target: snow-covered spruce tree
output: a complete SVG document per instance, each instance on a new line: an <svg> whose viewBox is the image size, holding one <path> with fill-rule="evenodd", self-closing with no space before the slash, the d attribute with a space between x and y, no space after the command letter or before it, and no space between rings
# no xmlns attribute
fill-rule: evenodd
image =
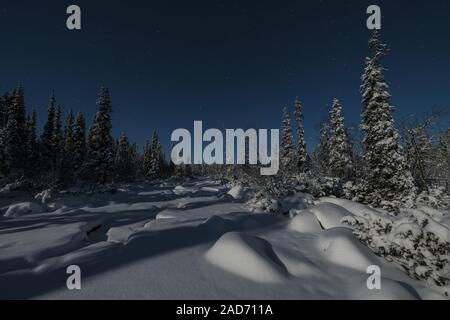
<svg viewBox="0 0 450 320"><path fill-rule="evenodd" d="M63 147L62 162L61 179L65 182L73 182L75 173L74 170L75 164L74 160L75 150L75 139L74 132L75 128L74 117L72 111L69 112L65 120L64 131L64 135L63 139L64 139Z"/></svg>
<svg viewBox="0 0 450 320"><path fill-rule="evenodd" d="M131 145L130 143L129 151L132 163L132 171L130 174L130 178L131 180L135 180L143 174L141 169L142 167L142 160L140 155L138 151L138 147L136 143L132 143Z"/></svg>
<svg viewBox="0 0 450 320"><path fill-rule="evenodd" d="M25 111L24 92L23 88L20 86L13 91L8 110L8 118L5 130L5 164L9 175L12 179L16 179L22 177L26 164L26 148L24 148L26 141L26 120Z"/></svg>
<svg viewBox="0 0 450 320"><path fill-rule="evenodd" d="M334 178L347 179L351 176L352 169L351 152L351 147L348 138L344 123L344 118L342 113L342 109L339 103L338 99L334 99L330 113L330 134L328 143L329 159L329 167L330 173Z"/></svg>
<svg viewBox="0 0 450 320"><path fill-rule="evenodd" d="M304 122L304 118L302 104L298 97L297 97L295 101L295 109L294 114L296 122L297 128L297 167L302 173L306 170L308 159L305 137Z"/></svg>
<svg viewBox="0 0 450 320"><path fill-rule="evenodd" d="M289 114L286 107L283 108L282 129L282 136L280 148L280 163L282 171L286 173L291 173L295 167L295 151L292 132L291 121Z"/></svg>
<svg viewBox="0 0 450 320"><path fill-rule="evenodd" d="M280 152L279 154L280 164L280 168L277 175L264 178L260 177L261 182L259 187L269 196L277 197L290 192L294 190L296 177L294 175L297 171L296 153L294 145L291 124L291 120L287 108L283 108L282 120Z"/></svg>
<svg viewBox="0 0 450 320"><path fill-rule="evenodd" d="M8 117L8 111L10 98L10 94L8 93L5 94L0 96L0 129L3 128L5 128L7 123Z"/></svg>
<svg viewBox="0 0 450 320"><path fill-rule="evenodd" d="M162 153L161 146L159 140L158 135L156 130L153 131L151 146L150 149L150 165L149 169L148 174L151 178L157 178L161 176L162 166Z"/></svg>
<svg viewBox="0 0 450 320"><path fill-rule="evenodd" d="M316 149L314 159L315 165L318 170L317 174L324 176L328 176L330 173L329 162L330 164L330 125L328 121L324 121L321 126L320 131L320 139L319 144Z"/></svg>
<svg viewBox="0 0 450 320"><path fill-rule="evenodd" d="M74 178L77 179L83 178L81 176L81 171L86 155L86 139L85 120L83 115L80 111L76 117L74 127L73 139L74 143L73 150L73 166Z"/></svg>
<svg viewBox="0 0 450 320"><path fill-rule="evenodd" d="M429 180L431 176L431 172L430 171L432 167L433 147L430 139L424 127L417 127L415 128L409 128L405 130L406 156L414 181L420 192L429 190Z"/></svg>
<svg viewBox="0 0 450 320"><path fill-rule="evenodd" d="M5 152L5 131L7 123L8 118L9 98L9 94L5 94L0 97L0 179L4 179L7 172ZM2 184L7 181L0 181Z"/></svg>
<svg viewBox="0 0 450 320"><path fill-rule="evenodd" d="M111 135L112 126L111 121L112 105L108 89L102 87L97 102L98 110L94 117L93 122L88 134L86 159L83 168L84 173L83 176L86 181L104 185L112 180L113 176L114 155L113 150L113 139Z"/></svg>
<svg viewBox="0 0 450 320"><path fill-rule="evenodd" d="M62 127L62 113L61 106L57 104L55 111L55 121L53 137L53 145L55 164L55 169L54 174L53 181L59 181L61 177L62 164L64 147L64 141Z"/></svg>
<svg viewBox="0 0 450 320"><path fill-rule="evenodd" d="M386 45L381 42L379 32L375 31L368 44L373 53L373 57L367 58L361 86L363 110L361 128L364 134L363 144L364 148L364 158L367 168L367 174L365 178L368 193L364 196L366 203L376 207L382 207L393 213L397 213L400 206L405 205L410 205L416 194L412 176L409 170L400 144L399 137L392 115L393 109L389 102L390 96L383 74L384 68L380 65L380 60L388 51Z"/></svg>
<svg viewBox="0 0 450 320"><path fill-rule="evenodd" d="M38 141L36 131L36 121L37 119L36 112L33 108L32 114L27 117L26 126L26 142L25 146L26 150L26 169L25 167L26 176L30 178L34 178L38 172L36 165L39 159Z"/></svg>
<svg viewBox="0 0 450 320"><path fill-rule="evenodd" d="M142 161L143 173L146 178L151 177L152 165L152 151L151 144L149 140L147 140L143 151Z"/></svg>
<svg viewBox="0 0 450 320"><path fill-rule="evenodd" d="M41 137L40 153L41 161L41 170L45 172L51 173L56 170L55 156L54 143L55 121L56 99L53 92L50 98L47 109L47 118Z"/></svg>
<svg viewBox="0 0 450 320"><path fill-rule="evenodd" d="M133 177L133 162L132 155L130 152L130 145L127 137L125 133L122 133L119 139L115 156L114 168L115 174L115 181L123 182L127 181L131 181Z"/></svg>

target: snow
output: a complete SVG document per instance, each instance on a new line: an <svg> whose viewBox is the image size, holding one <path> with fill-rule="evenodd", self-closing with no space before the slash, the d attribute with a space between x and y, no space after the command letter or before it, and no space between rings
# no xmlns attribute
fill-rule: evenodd
<svg viewBox="0 0 450 320"><path fill-rule="evenodd" d="M320 222L320 223L324 229L330 229L344 226L341 222L342 218L354 215L350 211L340 206L330 203L320 203L315 206L309 209L315 216Z"/></svg>
<svg viewBox="0 0 450 320"><path fill-rule="evenodd" d="M379 258L372 253L353 236L352 231L346 228L333 228L335 229L328 230L322 233L318 241L319 248L324 252L324 255L329 262L352 269L356 269L365 273L368 267L374 265L380 265L381 262Z"/></svg>
<svg viewBox="0 0 450 320"><path fill-rule="evenodd" d="M296 194L282 201L283 212L290 212L292 217L276 213L254 214L247 204L225 195L229 191L217 182L209 179L193 179L188 182L163 182L156 184L133 184L121 187L116 194L53 193L49 203L29 211L18 209L22 215L0 219L0 298L65 299L448 299L449 287L438 287L409 277L395 265L374 255L371 250L359 242L350 229L342 227L340 219L343 215L363 217L381 212L347 200L329 198L317 199L305 194ZM79 265L82 271L82 291L69 291L66 287L66 268L71 264ZM373 264L380 266L382 273L382 290L369 290L365 284L369 276L366 272L367 267ZM13 207L33 207L36 203L30 200L26 206L23 200L0 197L0 206L5 212ZM440 222L448 217L434 212L437 221L428 225L443 237L449 234ZM419 209L412 215L429 218L431 211Z"/></svg>
<svg viewBox="0 0 450 320"><path fill-rule="evenodd" d="M19 217L24 215L40 213L44 212L44 208L38 204L37 203L27 202L24 202L20 203L14 204L9 207L4 215L4 217L12 218Z"/></svg>
<svg viewBox="0 0 450 320"><path fill-rule="evenodd" d="M320 223L316 217L311 211L307 210L293 211L291 209L291 215L295 215L289 224L288 227L289 230L294 231L301 233L313 233L320 232L322 229Z"/></svg>
<svg viewBox="0 0 450 320"><path fill-rule="evenodd" d="M244 187L243 186L238 184L239 185L234 186L227 194L231 196L234 199L241 199L244 197L245 193Z"/></svg>
<svg viewBox="0 0 450 320"><path fill-rule="evenodd" d="M277 283L282 281L286 277L287 272L285 267L274 252L270 243L263 239L241 233L231 232L222 236L206 254L206 259L216 266L242 277L255 281L260 282Z"/></svg>

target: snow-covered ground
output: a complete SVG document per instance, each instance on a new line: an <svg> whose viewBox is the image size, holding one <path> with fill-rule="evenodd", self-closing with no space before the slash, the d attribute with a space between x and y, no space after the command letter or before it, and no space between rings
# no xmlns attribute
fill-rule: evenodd
<svg viewBox="0 0 450 320"><path fill-rule="evenodd" d="M54 195L43 204L31 197L26 201L18 201L3 196L0 200L0 298L73 299L445 299L450 287L429 286L426 282L413 280L392 264L376 256L356 239L351 230L341 224L341 218L357 214L366 207L349 201L327 198L312 202L308 196L290 199L287 204L292 215L253 213L241 198L245 193L237 187L228 194L228 190L215 181L204 179L179 184L172 182L124 186L115 194L78 195L62 194ZM66 286L68 265L77 265L81 267L82 289L70 291ZM368 290L366 283L369 276L366 272L369 265L378 265L381 269L381 290ZM448 217L443 217L442 221L449 221Z"/></svg>

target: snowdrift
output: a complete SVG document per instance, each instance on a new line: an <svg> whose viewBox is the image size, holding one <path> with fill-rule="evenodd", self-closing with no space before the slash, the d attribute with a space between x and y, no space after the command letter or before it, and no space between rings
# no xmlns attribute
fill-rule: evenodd
<svg viewBox="0 0 450 320"><path fill-rule="evenodd" d="M45 212L45 208L39 204L38 203L28 202L21 202L23 203L18 203L10 206L4 215L4 217L11 218L15 218L20 217L25 215L41 213Z"/></svg>
<svg viewBox="0 0 450 320"><path fill-rule="evenodd" d="M234 274L254 281L266 283L276 283L281 281L288 276L286 268L275 253L269 242L257 237L235 232L230 232L222 236L206 254L206 259L216 266Z"/></svg>

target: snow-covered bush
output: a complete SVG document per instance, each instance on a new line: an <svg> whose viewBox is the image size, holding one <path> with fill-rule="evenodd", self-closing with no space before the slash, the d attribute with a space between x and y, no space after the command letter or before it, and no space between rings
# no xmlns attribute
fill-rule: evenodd
<svg viewBox="0 0 450 320"><path fill-rule="evenodd" d="M342 187L342 180L338 178L324 177L318 177L308 176L305 181L306 185L306 189L305 191L311 194L316 197L337 196L342 196L343 192Z"/></svg>
<svg viewBox="0 0 450 320"><path fill-rule="evenodd" d="M7 184L2 188L0 190L0 194L13 192L14 191L28 191L33 188L33 184L30 180L24 179L20 179L8 184Z"/></svg>
<svg viewBox="0 0 450 320"><path fill-rule="evenodd" d="M438 188L431 188L427 191L423 191L423 192L419 194L416 200L416 204L419 206L429 206L433 208L440 209L450 209L450 194L446 193L445 188L442 187Z"/></svg>
<svg viewBox="0 0 450 320"><path fill-rule="evenodd" d="M270 213L274 213L279 211L281 206L280 202L277 198L273 197L272 197L267 193L263 191L262 191L255 193L254 197L249 200L247 204L248 204L250 208L254 210L259 211Z"/></svg>
<svg viewBox="0 0 450 320"><path fill-rule="evenodd" d="M450 281L450 229L438 223L422 211L409 209L402 210L398 216L393 217L381 212L373 210L367 211L360 216L345 217L341 222L352 227L357 238L369 247L377 254L395 263L405 270L410 276L416 279L423 279L438 285L444 285Z"/></svg>
<svg viewBox="0 0 450 320"><path fill-rule="evenodd" d="M35 200L39 200L44 204L48 202L48 200L52 198L52 193L51 189L47 189L37 194L36 193Z"/></svg>

